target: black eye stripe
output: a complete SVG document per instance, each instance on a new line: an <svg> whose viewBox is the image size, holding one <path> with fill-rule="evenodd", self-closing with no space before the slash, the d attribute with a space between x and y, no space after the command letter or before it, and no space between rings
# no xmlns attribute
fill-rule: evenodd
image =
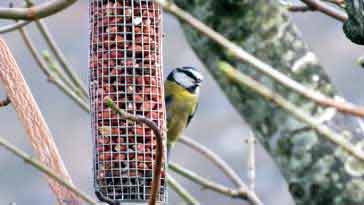
<svg viewBox="0 0 364 205"><path fill-rule="evenodd" d="M196 76L191 72L187 70L182 71L188 76L193 79L196 80L197 80Z"/></svg>
<svg viewBox="0 0 364 205"><path fill-rule="evenodd" d="M185 74L189 77L195 80L199 80L197 78L190 70L181 68L177 68L177 71L180 72L184 73Z"/></svg>

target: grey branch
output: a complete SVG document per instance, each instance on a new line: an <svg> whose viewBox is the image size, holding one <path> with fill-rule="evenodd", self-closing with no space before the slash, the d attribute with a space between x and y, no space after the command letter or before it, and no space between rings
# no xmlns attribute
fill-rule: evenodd
<svg viewBox="0 0 364 205"><path fill-rule="evenodd" d="M197 200L174 179L171 175L167 175L167 180L170 187L187 203L185 204L192 205L196 205L200 204Z"/></svg>
<svg viewBox="0 0 364 205"><path fill-rule="evenodd" d="M345 13L334 8L319 0L300 0L303 2L310 8L314 10L316 10L329 16L337 20L344 22L348 19L348 17Z"/></svg>
<svg viewBox="0 0 364 205"><path fill-rule="evenodd" d="M216 192L219 193L235 198L239 198L248 200L250 202L255 205L263 205L263 204L253 191L246 190L232 189L208 180L201 176L191 171L186 169L175 163L171 162L169 164L169 168L173 171L179 174L200 185L204 188L206 188Z"/></svg>
<svg viewBox="0 0 364 205"><path fill-rule="evenodd" d="M251 131L249 131L249 136L247 140L248 148L248 173L250 189L253 191L255 190L256 172L256 167L255 152L256 140L253 132Z"/></svg>
<svg viewBox="0 0 364 205"><path fill-rule="evenodd" d="M364 154L362 150L358 149L345 138L345 137L338 134L322 123L316 119L309 115L298 107L288 101L283 97L277 93L276 93L244 74L235 69L225 62L221 62L219 66L224 75L229 79L241 85L246 86L268 100L273 102L293 116L298 120L303 122L315 129L318 132L329 140L341 147L351 154L354 157L364 162Z"/></svg>
<svg viewBox="0 0 364 205"><path fill-rule="evenodd" d="M70 78L72 82L76 87L75 91L76 90L82 97L87 98L88 94L86 89L81 80L73 69L71 69L70 63L69 63L61 50L57 44L47 26L44 21L40 20L36 20L35 22L36 26L37 27L44 38L47 44L61 65L63 69ZM32 2L30 1L28 0L28 2Z"/></svg>
<svg viewBox="0 0 364 205"><path fill-rule="evenodd" d="M0 38L0 63L1 67L0 72L0 81L3 83L5 91L9 97L20 122L21 122L26 132L30 142L40 161L45 163L58 174L70 183L72 183L72 181L60 155L54 139L42 114L21 71L16 62L10 50L7 46L4 40ZM80 204L80 199L71 192L50 178L46 179L57 199L60 204L64 200L70 200L75 204Z"/></svg>
<svg viewBox="0 0 364 205"><path fill-rule="evenodd" d="M29 24L30 23L32 22L30 21L21 21L8 25L6 25L2 27L0 27L0 33L5 33L9 32L14 31L23 27Z"/></svg>
<svg viewBox="0 0 364 205"><path fill-rule="evenodd" d="M340 147L322 138L319 133L311 129L301 129L308 125L298 121L291 115L274 104L268 101L245 86L240 86L234 82L228 81L217 67L219 60L227 61L241 72L248 75L283 96L292 103L296 104L307 113L319 118L328 126L339 133L345 132L345 137L357 146L361 146L364 142L362 138L363 134L357 122L349 116L336 112L334 108L323 107L309 99L299 95L292 90L256 71L250 64L237 60L228 50L224 49L217 43L190 26L185 21L181 21L186 38L196 54L205 65L231 103L253 130L257 138L274 160L288 184L288 188L296 205L319 204L335 205L350 204L364 204L363 178L364 174L360 161L356 160L352 163L353 158ZM276 1L259 0L249 1L226 1L206 0L202 1L174 0L176 4L209 26L224 34L225 37L232 40L241 47L252 52L257 57L274 66L274 68L305 85L332 97L340 96L335 87L313 53L308 48L301 38L297 28L288 16L288 12ZM299 128L303 131L296 132ZM259 18L255 17L259 13Z"/></svg>
<svg viewBox="0 0 364 205"><path fill-rule="evenodd" d="M270 65L262 61L244 50L236 44L230 41L222 35L212 29L205 24L194 17L180 8L175 4L167 0L153 0L162 5L165 10L175 16L195 29L213 41L218 44L229 52L229 54L236 58L242 62L251 65L255 69L279 82L280 84L285 86L323 106L335 107L339 111L359 116L364 117L364 107L358 107L350 103L340 102L329 97L317 91L307 88L301 84L285 75L277 69L274 68Z"/></svg>
<svg viewBox="0 0 364 205"><path fill-rule="evenodd" d="M20 28L19 30L22 37L24 41L34 60L35 60L39 67L46 76L50 82L54 84L63 92L68 96L84 110L87 112L91 112L89 106L85 100L78 96L74 90L66 85L48 66L44 61L38 52L29 36L28 32L24 28Z"/></svg>
<svg viewBox="0 0 364 205"><path fill-rule="evenodd" d="M205 157L221 170L226 176L230 178L230 179L237 187L242 188L247 188L247 187L236 172L219 156L205 146L190 138L185 136L184 136L180 138L179 142L193 149Z"/></svg>
<svg viewBox="0 0 364 205"><path fill-rule="evenodd" d="M97 203L96 201L73 185L73 184L64 179L49 168L37 160L34 159L30 156L20 149L13 145L4 138L0 136L0 146L2 146L12 153L16 156L24 160L24 162L30 165L45 174L49 177L56 181L63 186L69 190L89 204L93 204L96 205Z"/></svg>
<svg viewBox="0 0 364 205"><path fill-rule="evenodd" d="M77 1L78 0L50 0L52 1L47 1L38 5L33 6L29 8L9 8L1 7L0 10L0 18L6 19L23 20L33 20L43 18L52 15L61 11L68 7Z"/></svg>

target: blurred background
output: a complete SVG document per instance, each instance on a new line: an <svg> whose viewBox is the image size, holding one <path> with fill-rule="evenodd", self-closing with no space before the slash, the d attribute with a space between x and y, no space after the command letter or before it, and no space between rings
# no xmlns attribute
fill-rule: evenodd
<svg viewBox="0 0 364 205"><path fill-rule="evenodd" d="M199 109L186 134L209 147L224 158L239 174L246 182L247 176L247 146L244 142L248 134L249 127L236 113L214 81L194 54L187 43L177 21L171 15L165 15L165 30L164 55L165 73L169 72L175 66L192 65L200 68L207 78L202 87L201 98ZM89 194L94 196L92 173L92 139L90 125L90 116L83 111L54 86L48 82L28 53L17 31L4 36L16 59L50 127L65 163L76 185ZM357 104L364 104L364 93L361 92L364 85L364 71L356 63L357 59L364 54L364 50L348 41L341 30L341 23L317 13L300 13L292 15L292 19L297 25L301 31L302 37L317 55L336 86L345 98ZM40 173L6 151L0 147L0 205L6 205L13 202L19 205L27 204L46 205L57 204L43 177ZM88 4L87 0L81 0L70 8L46 20L54 36L67 57L86 84L88 72ZM257 193L266 205L276 205L281 204L290 205L294 203L288 193L286 185L279 171L265 151L259 146L257 150ZM233 186L217 169L191 150L183 145L178 145L172 154L172 160L177 162L208 178L229 186ZM20 124L12 107L0 108L0 136L5 137L23 149L29 154L33 153L24 130ZM234 200L202 189L189 181L176 177L180 182L204 204L214 205L219 204L245 204L240 200ZM32 26L27 26L39 49L45 49L44 44ZM169 195L169 204L183 204L181 200L170 190ZM10 0L1 0L0 6L7 6ZM6 97L0 84L0 99ZM0 21L2 26L10 21ZM14 1L20 6L21 0Z"/></svg>

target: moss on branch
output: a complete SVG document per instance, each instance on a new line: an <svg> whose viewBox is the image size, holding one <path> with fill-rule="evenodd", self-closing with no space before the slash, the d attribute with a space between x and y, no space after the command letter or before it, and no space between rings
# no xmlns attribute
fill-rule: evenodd
<svg viewBox="0 0 364 205"><path fill-rule="evenodd" d="M237 61L225 50L187 25L182 25L188 40L196 53L209 70L233 105L251 126L259 139L279 167L288 184L289 190L298 205L327 205L364 204L364 168L341 149L327 141L319 137L317 132L307 128L306 124L299 122L273 104L264 100L255 93L244 87L228 80L221 75L218 68L218 62L222 60L228 62L241 71L266 85L320 120L339 132L343 132L354 143L361 147L361 143L356 136L363 135L359 132L355 132L357 125L346 117L338 113L334 109L321 107L257 72L248 65ZM338 96L337 92L323 69L319 64L315 56L306 46L298 34L297 30L283 11L275 1L259 0L250 1L244 0L227 0L223 1L207 0L174 0L177 4L202 21L262 60L268 63L308 87L314 88L330 96Z"/></svg>

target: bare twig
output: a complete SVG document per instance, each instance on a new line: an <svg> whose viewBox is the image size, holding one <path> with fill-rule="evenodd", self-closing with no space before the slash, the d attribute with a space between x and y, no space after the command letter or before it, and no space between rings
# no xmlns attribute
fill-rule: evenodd
<svg viewBox="0 0 364 205"><path fill-rule="evenodd" d="M364 108L345 102L340 102L312 89L307 88L301 84L285 75L274 68L270 65L260 60L254 56L248 53L240 47L198 20L188 13L181 9L175 4L167 0L153 0L158 3L168 12L177 17L191 26L198 31L205 35L212 40L217 43L221 46L226 49L235 57L239 60L243 62L247 63L259 71L272 78L284 86L285 86L306 97L307 98L312 100L318 104L324 106L335 107L338 111L362 117L364 117Z"/></svg>
<svg viewBox="0 0 364 205"><path fill-rule="evenodd" d="M200 185L204 188L206 188L216 192L219 193L236 198L240 198L245 199L252 203L253 204L257 205L261 205L263 204L256 195L255 193L248 190L238 190L232 189L208 180L201 176L189 170L185 169L177 164L170 162L169 165L169 169L179 174Z"/></svg>
<svg viewBox="0 0 364 205"><path fill-rule="evenodd" d="M298 5L294 4L292 5L286 5L287 9L292 12L303 12L312 11L316 11L310 7L306 5Z"/></svg>
<svg viewBox="0 0 364 205"><path fill-rule="evenodd" d="M115 104L114 103L110 97L106 97L105 101L106 101L107 106L109 107L115 112L123 119L145 124L152 129L156 137L157 144L156 155L156 160L154 168L154 173L151 192L151 196L149 201L149 205L155 205L157 200L157 195L159 191L160 187L160 178L164 153L163 139L163 135L158 126L151 120L142 116L138 115L132 115L122 110Z"/></svg>
<svg viewBox="0 0 364 205"><path fill-rule="evenodd" d="M355 146L348 141L342 136L333 131L328 127L312 117L295 105L288 101L280 95L269 89L263 85L244 74L233 68L230 64L223 62L219 63L220 69L227 78L241 85L247 86L249 88L253 90L258 94L270 101L271 101L291 114L297 119L305 123L310 126L314 129L324 137L343 148L353 156L363 161L364 161L364 153L360 150L355 148Z"/></svg>
<svg viewBox="0 0 364 205"><path fill-rule="evenodd" d="M7 98L3 100L0 100L0 107L4 107L10 104L11 101L10 101L9 97L5 97Z"/></svg>
<svg viewBox="0 0 364 205"><path fill-rule="evenodd" d="M46 24L43 20L35 20L36 27L37 27L47 44L53 53L56 59L57 59L68 76L75 85L76 89L73 89L81 96L79 97L83 97L86 99L88 98L88 94L86 89L78 75L75 72L71 67L69 63L61 50L54 39ZM34 2L31 0L25 0L26 3L28 7L34 6ZM64 75L58 75L62 78L66 78L66 76ZM62 80L67 84L68 84L66 80ZM72 86L68 85L70 86L68 87L74 87Z"/></svg>
<svg viewBox="0 0 364 205"><path fill-rule="evenodd" d="M48 51L43 51L42 54L44 60L47 64L53 73L54 72L57 77L64 82L66 86L67 86L76 92L81 98L82 94L77 87L76 88L73 84L63 71L59 65L50 55Z"/></svg>
<svg viewBox="0 0 364 205"><path fill-rule="evenodd" d="M4 138L0 136L0 145L7 149L7 150L11 152L18 157L24 160L24 162L29 164L33 167L45 174L66 188L71 191L76 195L89 204L96 204L97 202L77 188L71 183L63 178L64 177L57 174L52 170L37 160L34 159L30 156L20 149L13 145Z"/></svg>
<svg viewBox="0 0 364 205"><path fill-rule="evenodd" d="M255 159L255 147L256 141L254 135L252 131L248 131L250 132L249 136L247 140L248 148L248 173L250 185L250 188L253 192L255 189L256 172Z"/></svg>
<svg viewBox="0 0 364 205"><path fill-rule="evenodd" d="M90 109L88 103L77 95L73 90L65 85L50 69L38 53L25 28L20 28L19 30L22 37L28 49L33 57L33 58L37 63L39 67L42 71L47 77L50 82L54 84L63 92L68 96L75 102L84 110L87 112L90 112Z"/></svg>
<svg viewBox="0 0 364 205"><path fill-rule="evenodd" d="M38 156L41 162L44 163L58 174L65 180L72 184L72 181L65 167L51 133L25 80L15 60L3 39L0 39L0 81L3 83L5 91L9 97L19 119L25 128L30 141ZM59 202L69 201L79 205L81 203L79 198L67 189L62 186L57 182L50 178L47 178L48 182Z"/></svg>
<svg viewBox="0 0 364 205"><path fill-rule="evenodd" d="M241 188L245 188L247 187L236 172L219 156L209 149L203 145L186 136L184 136L180 138L179 142L193 149L203 155L221 170L223 171L226 176L230 178L230 179L237 187Z"/></svg>
<svg viewBox="0 0 364 205"><path fill-rule="evenodd" d="M296 3L295 3L285 0L279 0L279 2L283 7L292 12L301 12L312 11L314 10L306 5L304 5Z"/></svg>
<svg viewBox="0 0 364 205"><path fill-rule="evenodd" d="M38 5L33 6L29 8L7 8L1 7L0 10L0 18L6 19L23 20L31 20L43 18L52 15L61 11L65 9L77 1L78 0L50 0L52 1L47 1Z"/></svg>
<svg viewBox="0 0 364 205"><path fill-rule="evenodd" d="M167 180L170 187L187 203L185 204L192 205L196 205L200 204L197 200L174 179L171 175L167 175Z"/></svg>
<svg viewBox="0 0 364 205"><path fill-rule="evenodd" d="M13 31L23 27L29 24L30 23L32 22L30 21L20 21L13 24L7 25L6 25L0 28L0 34L3 33L5 33Z"/></svg>
<svg viewBox="0 0 364 205"><path fill-rule="evenodd" d="M61 66L66 73L70 78L71 80L75 85L77 89L75 90L83 97L87 98L88 94L88 93L80 78L79 77L71 67L69 63L61 50L54 39L52 35L48 29L46 24L42 20L38 20L34 22L41 33L49 47L53 53L55 57L59 62ZM28 2L32 2L30 1L28 0Z"/></svg>
<svg viewBox="0 0 364 205"><path fill-rule="evenodd" d="M303 2L309 7L313 9L321 12L337 20L344 22L348 19L347 15L345 13L338 10L334 8L319 0L300 0Z"/></svg>

